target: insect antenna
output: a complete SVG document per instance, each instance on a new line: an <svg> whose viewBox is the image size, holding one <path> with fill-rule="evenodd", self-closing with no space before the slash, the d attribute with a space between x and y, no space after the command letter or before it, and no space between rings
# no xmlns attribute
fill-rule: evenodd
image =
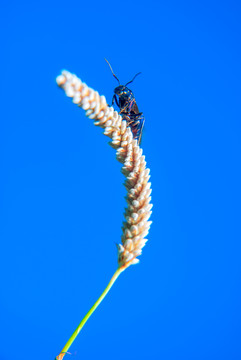
<svg viewBox="0 0 241 360"><path fill-rule="evenodd" d="M126 86L134 81L134 80L137 76L141 74L141 72L140 72L136 74L133 79L126 84L124 85Z"/></svg>
<svg viewBox="0 0 241 360"><path fill-rule="evenodd" d="M110 64L107 60L106 58L105 60L109 66L114 77L115 77L119 84L120 86L120 82L116 75L114 73Z"/></svg>

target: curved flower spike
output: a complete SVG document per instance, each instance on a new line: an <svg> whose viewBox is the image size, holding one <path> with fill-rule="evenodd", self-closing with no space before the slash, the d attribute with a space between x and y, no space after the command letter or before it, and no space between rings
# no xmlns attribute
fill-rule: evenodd
<svg viewBox="0 0 241 360"><path fill-rule="evenodd" d="M118 244L118 267L124 269L131 265L139 262L138 256L142 254L142 249L147 241L146 237L152 221L148 221L151 214L152 204L150 204L151 198L151 184L149 181L150 175L150 171L146 166L145 156L142 153L142 149L133 138L131 130L127 125L126 121L113 108L108 106L105 98L82 82L77 76L67 71L62 71L62 74L56 78L57 83L65 92L67 96L72 98L74 103L83 108L86 112L86 116L94 120L94 124L103 128L104 134L112 138L110 144L116 151L117 159L123 164L122 171L126 178L126 180L124 184L127 190L127 207L124 214L125 220L122 227L123 233L121 240L122 244Z"/></svg>
<svg viewBox="0 0 241 360"><path fill-rule="evenodd" d="M115 282L118 277L128 266L140 262L137 258L142 253L142 249L147 241L146 237L149 231L151 223L149 219L151 212L152 205L150 204L151 198L151 184L149 181L150 176L149 174L150 170L146 168L146 163L145 158L142 154L142 150L133 138L131 131L127 124L113 107L109 107L104 96L100 96L97 92L90 88L73 74L64 70L61 75L57 77L56 81L60 87L64 90L67 96L71 97L73 102L84 109L88 117L94 120L94 124L103 128L105 134L111 138L110 145L116 149L116 155L118 160L123 164L122 171L126 178L126 180L124 184L127 190L127 207L124 214L125 218L123 225L122 244L117 245L118 251L118 267L104 291L87 313L81 321L55 360L62 360L79 333L89 318L105 297Z"/></svg>

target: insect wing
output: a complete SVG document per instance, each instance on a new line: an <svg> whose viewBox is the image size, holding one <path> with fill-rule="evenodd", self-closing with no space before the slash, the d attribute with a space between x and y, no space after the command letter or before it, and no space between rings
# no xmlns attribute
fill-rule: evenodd
<svg viewBox="0 0 241 360"><path fill-rule="evenodd" d="M137 132L135 138L137 139L138 143L139 144L140 144L142 135L143 128L144 126L145 118L143 114L141 114L138 116L137 125Z"/></svg>
<svg viewBox="0 0 241 360"><path fill-rule="evenodd" d="M142 133L143 128L145 120L143 113L136 114L132 114L124 113L125 114L121 114L124 120L126 120L128 128L129 126L131 130L133 135L133 138L137 140L138 144L140 144Z"/></svg>

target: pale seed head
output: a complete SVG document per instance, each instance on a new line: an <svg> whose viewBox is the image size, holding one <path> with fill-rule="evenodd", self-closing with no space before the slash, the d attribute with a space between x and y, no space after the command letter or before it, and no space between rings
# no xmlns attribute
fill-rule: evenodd
<svg viewBox="0 0 241 360"><path fill-rule="evenodd" d="M111 146L116 149L116 157L123 165L122 172L126 177L125 186L127 190L127 208L125 211L125 217L126 221L123 224L122 244L118 244L118 261L119 267L125 268L132 264L136 264L140 261L136 257L142 254L142 249L147 241L146 236L148 234L151 223L150 219L152 204L150 204L151 198L151 183L149 182L150 174L150 170L146 168L146 163L144 155L142 155L142 150L133 138L131 131L127 124L113 107L109 107L104 96L100 96L97 92L90 88L75 75L65 70L56 79L57 84L63 89L68 97L72 97L74 103L83 108L86 112L86 116L94 120L95 125L104 128L104 134L111 138Z"/></svg>

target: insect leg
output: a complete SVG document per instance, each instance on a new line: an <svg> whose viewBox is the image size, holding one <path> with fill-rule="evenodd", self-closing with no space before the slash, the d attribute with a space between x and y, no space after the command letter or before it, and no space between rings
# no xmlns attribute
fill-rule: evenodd
<svg viewBox="0 0 241 360"><path fill-rule="evenodd" d="M114 104L114 100L115 101L117 106L120 108L120 106L116 95L113 96L112 105Z"/></svg>

